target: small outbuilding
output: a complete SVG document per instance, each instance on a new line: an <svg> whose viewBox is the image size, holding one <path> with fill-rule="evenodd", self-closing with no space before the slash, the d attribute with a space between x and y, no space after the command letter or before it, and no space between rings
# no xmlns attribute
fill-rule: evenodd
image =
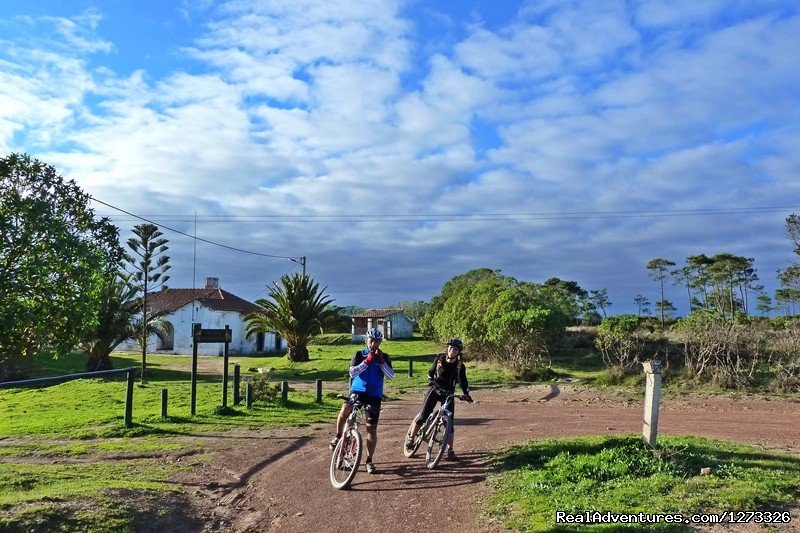
<svg viewBox="0 0 800 533"><path fill-rule="evenodd" d="M363 313L359 313L352 316L352 326L351 331L354 342L361 340L366 333L368 329L375 327L381 330L385 339L398 339L411 338L413 334L413 322L406 317L404 311L400 309L367 309Z"/></svg>

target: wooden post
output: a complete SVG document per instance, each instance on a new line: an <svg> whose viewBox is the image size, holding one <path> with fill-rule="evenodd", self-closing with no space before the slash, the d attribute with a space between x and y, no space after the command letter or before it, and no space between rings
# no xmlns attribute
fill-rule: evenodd
<svg viewBox="0 0 800 533"><path fill-rule="evenodd" d="M167 414L168 392L168 389L162 387L161 392L161 413L162 419L167 419L168 415Z"/></svg>
<svg viewBox="0 0 800 533"><path fill-rule="evenodd" d="M229 342L228 340L230 333L229 334L230 329L229 325L225 325L224 359L223 362L223 378L222 401L222 408L227 407L228 371L229 347Z"/></svg>
<svg viewBox="0 0 800 533"><path fill-rule="evenodd" d="M413 377L413 361L409 356L408 378L409 377Z"/></svg>
<svg viewBox="0 0 800 533"><path fill-rule="evenodd" d="M288 381L282 381L281 384L281 401L282 405L286 405L288 398Z"/></svg>
<svg viewBox="0 0 800 533"><path fill-rule="evenodd" d="M133 392L134 381L135 377L135 371L132 370L127 373L127 383L126 398L125 409L124 422L126 427L131 427L132 425Z"/></svg>
<svg viewBox="0 0 800 533"><path fill-rule="evenodd" d="M644 423L642 433L644 441L655 449L658 430L658 422L661 384L661 368L660 361L649 361L642 363L646 376L646 384L644 414Z"/></svg>
<svg viewBox="0 0 800 533"><path fill-rule="evenodd" d="M322 403L322 380L317 378L316 383L316 403Z"/></svg>
<svg viewBox="0 0 800 533"><path fill-rule="evenodd" d="M234 406L239 405L241 401L240 394L240 366L238 363L234 363L233 382L233 402Z"/></svg>
<svg viewBox="0 0 800 533"><path fill-rule="evenodd" d="M198 346L201 328L201 323L192 323L193 339L193 349L192 364L191 379L190 402L190 412L193 417L196 413L196 392L197 374L198 352Z"/></svg>
<svg viewBox="0 0 800 533"><path fill-rule="evenodd" d="M247 409L251 409L252 408L253 400L253 390L252 383L248 382L246 388L246 405Z"/></svg>

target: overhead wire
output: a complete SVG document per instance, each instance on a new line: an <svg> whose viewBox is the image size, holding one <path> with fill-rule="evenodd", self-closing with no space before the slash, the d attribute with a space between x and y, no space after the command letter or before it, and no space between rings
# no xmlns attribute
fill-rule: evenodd
<svg viewBox="0 0 800 533"><path fill-rule="evenodd" d="M91 200L115 210L119 211L138 220L142 220L149 223L159 226L159 228L168 230L176 233L208 244L247 254L264 257L293 260L302 258L302 256L288 256L268 254L243 249L231 246L221 243L202 238L190 234L163 224L155 222L149 218L132 213L123 209L102 201L94 197L90 196Z"/></svg>
<svg viewBox="0 0 800 533"><path fill-rule="evenodd" d="M318 215L213 215L199 216L198 220L207 222L230 223L265 222L281 222L327 223L336 222L344 223L378 221L438 222L445 221L505 221L594 219L674 217L679 216L711 216L766 213L800 209L800 206L761 206L753 207L680 209L662 210L596 211L521 213L470 213L448 214L420 213L392 213L353 215L322 214ZM195 219L179 214L150 215L155 218L186 222L190 222Z"/></svg>

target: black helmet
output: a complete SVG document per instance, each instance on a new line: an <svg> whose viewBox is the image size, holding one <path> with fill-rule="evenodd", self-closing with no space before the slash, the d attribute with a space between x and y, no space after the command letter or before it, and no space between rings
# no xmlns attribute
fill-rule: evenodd
<svg viewBox="0 0 800 533"><path fill-rule="evenodd" d="M453 346L459 350L459 351L463 351L463 343L460 339L456 338L451 338L447 343L448 346Z"/></svg>

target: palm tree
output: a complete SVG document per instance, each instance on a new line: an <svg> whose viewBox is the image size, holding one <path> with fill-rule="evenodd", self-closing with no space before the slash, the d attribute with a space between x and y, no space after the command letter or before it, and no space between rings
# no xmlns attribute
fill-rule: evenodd
<svg viewBox="0 0 800 533"><path fill-rule="evenodd" d="M136 338L141 335L142 327L139 316L138 301L136 297L137 289L130 284L130 276L120 272L102 286L102 304L97 319L97 324L92 328L85 330L79 346L88 356L86 364L86 371L108 370L114 368L110 359L110 353L120 344L128 340ZM148 325L148 334L164 335L163 328L159 319L151 319Z"/></svg>
<svg viewBox="0 0 800 533"><path fill-rule="evenodd" d="M332 300L324 294L326 287L319 291L319 285L306 274L295 273L292 277L285 275L280 278L280 284L276 283L269 289L269 299L259 299L255 303L263 309L249 314L246 318L246 333L248 337L254 334L272 331L279 333L287 342L289 346L287 358L292 361L305 361L309 359L307 345L312 338L322 332L323 325L331 320L336 311L330 306Z"/></svg>

